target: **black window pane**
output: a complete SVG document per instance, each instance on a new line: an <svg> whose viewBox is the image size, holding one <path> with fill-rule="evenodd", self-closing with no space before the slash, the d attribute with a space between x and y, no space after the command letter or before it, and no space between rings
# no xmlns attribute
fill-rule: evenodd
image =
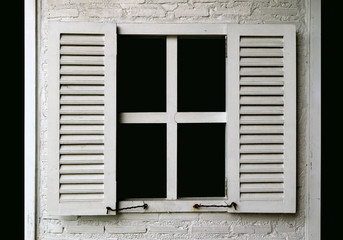
<svg viewBox="0 0 343 240"><path fill-rule="evenodd" d="M225 111L225 37L197 37L178 37L178 112L216 112Z"/></svg>
<svg viewBox="0 0 343 240"><path fill-rule="evenodd" d="M128 198L166 198L166 124L118 124L117 159L117 188L118 200L122 200Z"/></svg>
<svg viewBox="0 0 343 240"><path fill-rule="evenodd" d="M225 124L178 124L178 142L177 183L178 197L225 197Z"/></svg>
<svg viewBox="0 0 343 240"><path fill-rule="evenodd" d="M119 112L162 112L166 111L166 38L162 36L161 37L153 36L129 36L119 35L118 39L117 56L117 87L118 109Z"/></svg>

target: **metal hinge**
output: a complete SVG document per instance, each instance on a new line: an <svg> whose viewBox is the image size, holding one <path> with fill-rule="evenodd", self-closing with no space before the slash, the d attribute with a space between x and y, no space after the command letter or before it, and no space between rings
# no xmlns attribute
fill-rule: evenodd
<svg viewBox="0 0 343 240"><path fill-rule="evenodd" d="M225 195L227 198L228 194L228 180L226 177L225 182Z"/></svg>

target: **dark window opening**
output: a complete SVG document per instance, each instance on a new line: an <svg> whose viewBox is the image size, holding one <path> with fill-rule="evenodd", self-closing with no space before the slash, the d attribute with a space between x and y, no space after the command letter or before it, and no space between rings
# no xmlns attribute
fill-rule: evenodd
<svg viewBox="0 0 343 240"><path fill-rule="evenodd" d="M181 112L221 112L225 111L225 37L213 37L178 37L178 44L178 111Z"/></svg>
<svg viewBox="0 0 343 240"><path fill-rule="evenodd" d="M121 200L129 198L166 198L166 124L118 124L118 129L117 136L119 140L117 142L117 195L118 200Z"/></svg>
<svg viewBox="0 0 343 240"><path fill-rule="evenodd" d="M225 197L225 124L178 124L178 136L177 169L177 192L178 198L187 197Z"/></svg>
<svg viewBox="0 0 343 240"><path fill-rule="evenodd" d="M160 36L131 36L119 35L117 43L117 86L118 112L166 112L166 37Z"/></svg>

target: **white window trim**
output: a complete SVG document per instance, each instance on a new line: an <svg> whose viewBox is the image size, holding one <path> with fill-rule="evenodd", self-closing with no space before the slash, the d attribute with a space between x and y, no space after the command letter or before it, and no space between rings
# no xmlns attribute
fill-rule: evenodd
<svg viewBox="0 0 343 240"><path fill-rule="evenodd" d="M166 199L152 199L126 200L118 202L119 209L143 204L147 203L149 207L145 209L138 208L126 210L122 210L119 212L191 212L195 210L192 206L195 204L212 205L222 205L231 204L227 202L227 188L225 193L226 197L220 198L207 198L177 199L177 161L175 161L177 152L177 123L202 122L212 123L219 122L226 123L227 112L219 112L215 113L211 112L197 112L177 113L177 36L194 35L218 35L227 36L227 24L117 24L118 35L166 35L167 47L167 99L174 99L175 101L167 101L167 111L164 113L122 113L119 117L121 123L167 123L167 195ZM196 212L227 212L228 208L200 208ZM227 180L227 156L225 156L225 177ZM227 74L225 80L227 83Z"/></svg>
<svg viewBox="0 0 343 240"><path fill-rule="evenodd" d="M309 1L309 29L308 27L309 35L309 100L309 123L310 127L309 132L309 148L308 152L309 156L308 160L307 183L306 232L306 239L317 240L321 239L321 0L315 0L313 1Z"/></svg>
<svg viewBox="0 0 343 240"><path fill-rule="evenodd" d="M25 163L25 191L24 214L25 240L34 240L36 233L36 159L37 155L36 148L37 139L36 134L36 63L37 65L36 50L36 19L37 15L36 8L36 0L25 0L25 134L25 147L24 151Z"/></svg>

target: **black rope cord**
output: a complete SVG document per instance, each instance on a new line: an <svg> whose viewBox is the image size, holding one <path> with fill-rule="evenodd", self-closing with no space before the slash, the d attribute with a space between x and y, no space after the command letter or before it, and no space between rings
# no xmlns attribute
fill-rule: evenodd
<svg viewBox="0 0 343 240"><path fill-rule="evenodd" d="M113 209L110 207L106 207L107 211L107 215L108 213L108 211L117 211L131 209L137 208L141 208L141 207L145 209L149 208L148 207L148 204L144 203L143 205L140 205L128 207L123 208Z"/></svg>
<svg viewBox="0 0 343 240"><path fill-rule="evenodd" d="M197 209L203 207L213 207L220 208L222 207L227 208L234 207L235 210L238 210L236 209L237 205L235 202L230 203L232 204L220 205L208 205L196 204L192 205L194 206L192 207Z"/></svg>

